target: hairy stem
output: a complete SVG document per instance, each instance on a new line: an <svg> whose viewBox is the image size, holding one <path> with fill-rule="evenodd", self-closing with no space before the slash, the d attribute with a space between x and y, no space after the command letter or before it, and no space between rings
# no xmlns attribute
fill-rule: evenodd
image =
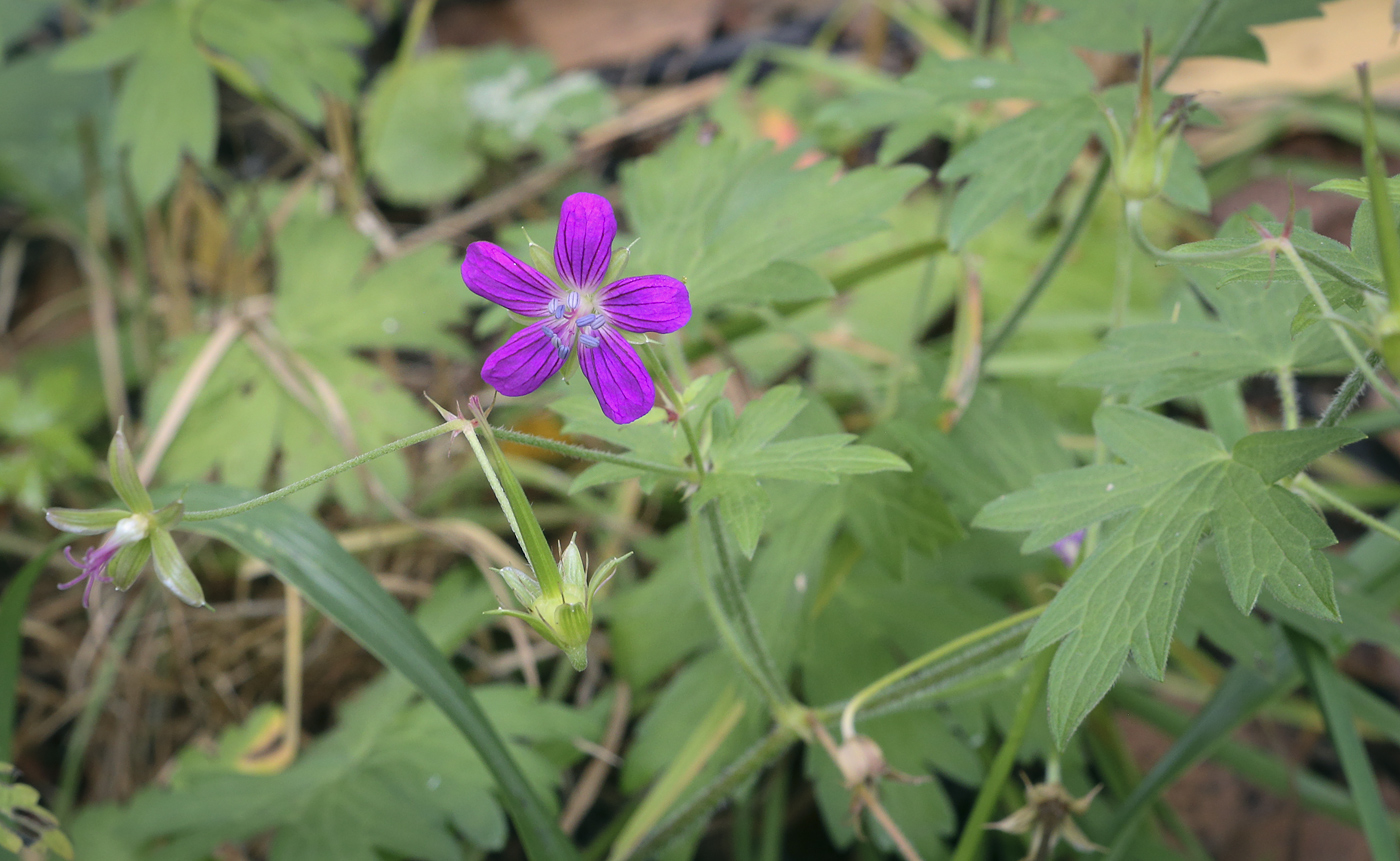
<svg viewBox="0 0 1400 861"><path fill-rule="evenodd" d="M953 854L952 861L974 861L986 824L990 818L1002 788L1011 773L1018 753L1047 682L1049 665L1055 649L1046 649L1038 655L1028 677L1010 727L988 770Z"/></svg>
<svg viewBox="0 0 1400 861"><path fill-rule="evenodd" d="M1357 367L1349 373L1318 421L1317 427L1329 427L1337 425L1351 410L1359 398L1366 381L1361 369ZM1364 357L1374 371L1381 358L1377 351L1369 351Z"/></svg>
<svg viewBox="0 0 1400 861"><path fill-rule="evenodd" d="M1380 379L1376 371L1353 341L1349 332L1337 321L1335 312L1325 294L1291 242L1287 240L1276 240L1277 246L1297 272L1320 310L1324 320L1363 376L1393 406L1400 410L1400 396Z"/></svg>
<svg viewBox="0 0 1400 861"><path fill-rule="evenodd" d="M708 605L714 622L726 643L768 701L775 720L784 723L793 704L766 645L725 540L718 513L718 505L711 503L706 505L699 515L703 517L708 538L716 558L713 564L703 564Z"/></svg>
<svg viewBox="0 0 1400 861"><path fill-rule="evenodd" d="M1367 513L1363 510L1335 494L1305 474L1300 474L1293 479L1293 486L1313 497L1321 504L1339 511L1356 521L1400 543L1400 531L1386 522Z"/></svg>
<svg viewBox="0 0 1400 861"><path fill-rule="evenodd" d="M855 728L856 715L863 706L883 690L890 687L927 667L986 640L991 640L1025 627L1045 611L1045 606L1039 606L1000 620L952 640L918 658L899 667L864 688L849 700L841 713L840 726L843 740L848 740L856 735Z"/></svg>
<svg viewBox="0 0 1400 861"><path fill-rule="evenodd" d="M381 446L279 489L240 504L216 509L186 512L181 520L190 522L205 521L239 514L282 498L382 456L455 430L460 431L466 427L465 420L448 422Z"/></svg>

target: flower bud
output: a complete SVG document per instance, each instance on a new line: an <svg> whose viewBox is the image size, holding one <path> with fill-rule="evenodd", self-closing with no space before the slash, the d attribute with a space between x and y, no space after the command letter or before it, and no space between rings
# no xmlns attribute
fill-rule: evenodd
<svg viewBox="0 0 1400 861"><path fill-rule="evenodd" d="M1174 99L1164 113L1154 117L1152 84L1151 43L1149 38L1144 44L1139 74L1139 92L1130 131L1125 135L1111 109L1104 108L1112 140L1110 150L1115 180L1119 191L1125 200L1147 200L1159 194L1164 186L1182 126L1193 102L1192 96L1180 96Z"/></svg>
<svg viewBox="0 0 1400 861"><path fill-rule="evenodd" d="M511 589L524 611L501 609L491 612L496 615L507 615L522 619L546 640L561 649L577 671L587 667L587 644L591 636L593 613L592 604L598 590L612 575L616 567L626 556L610 560L599 567L590 581L587 575L586 566L575 540L571 540L561 555L558 565L563 586L559 593L545 593L534 574L507 567L496 570Z"/></svg>

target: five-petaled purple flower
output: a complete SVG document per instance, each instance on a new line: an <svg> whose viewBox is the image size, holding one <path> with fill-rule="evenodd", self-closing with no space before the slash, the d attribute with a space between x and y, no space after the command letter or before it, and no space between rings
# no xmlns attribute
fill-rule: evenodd
<svg viewBox="0 0 1400 861"><path fill-rule="evenodd" d="M522 316L536 319L489 356L482 370L483 379L508 397L528 394L561 369L574 350L605 415L618 424L631 423L647 413L655 403L655 385L639 355L621 333L672 333L683 327L692 316L688 292L681 280L665 275L635 276L603 284L611 259L617 224L610 202L595 193L575 193L564 201L554 249L554 259L562 285L490 242L475 242L468 247L461 269L464 282L473 292Z"/></svg>

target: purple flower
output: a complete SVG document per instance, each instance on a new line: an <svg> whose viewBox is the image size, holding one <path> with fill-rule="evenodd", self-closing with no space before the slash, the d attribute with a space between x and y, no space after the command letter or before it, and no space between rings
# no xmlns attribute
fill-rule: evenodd
<svg viewBox="0 0 1400 861"><path fill-rule="evenodd" d="M122 548L145 539L150 531L149 521L143 515L134 515L121 520L100 545L87 551L81 562L74 558L71 548L65 548L64 553L69 562L81 570L79 576L70 581L59 585L58 589L65 590L84 582L83 607L87 609L95 583L113 583L113 578L107 575L107 569L113 558Z"/></svg>
<svg viewBox="0 0 1400 861"><path fill-rule="evenodd" d="M575 193L564 201L554 249L554 259L562 285L490 242L476 242L468 247L461 269L464 282L473 292L535 322L513 335L485 361L482 378L506 396L528 395L561 369L574 350L605 415L618 424L631 423L647 413L655 403L655 385L636 350L620 333L672 333L686 325L691 315L688 291L680 280L664 275L636 276L602 284L611 262L617 223L608 200L592 193Z"/></svg>
<svg viewBox="0 0 1400 861"><path fill-rule="evenodd" d="M1085 530L1081 529L1062 538L1055 542L1052 548L1067 567L1072 567L1078 559L1085 536Z"/></svg>

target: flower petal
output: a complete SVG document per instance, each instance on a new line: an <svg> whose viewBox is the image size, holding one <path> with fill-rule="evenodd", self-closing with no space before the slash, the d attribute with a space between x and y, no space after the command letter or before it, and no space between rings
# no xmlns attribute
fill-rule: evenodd
<svg viewBox="0 0 1400 861"><path fill-rule="evenodd" d="M692 312L687 288L679 279L664 275L649 275L625 278L611 283L600 290L597 295L599 305L611 321L623 330L637 332L669 333L677 331L689 321Z"/></svg>
<svg viewBox="0 0 1400 861"><path fill-rule="evenodd" d="M575 193L564 200L553 253L560 276L567 284L582 289L589 289L601 283L610 264L612 244L617 232L617 224L611 205L605 197L590 193Z"/></svg>
<svg viewBox="0 0 1400 861"><path fill-rule="evenodd" d="M513 335L499 348L489 356L482 369L482 378L503 394L512 397L522 396L533 392L549 377L561 370L567 354L561 357L556 336L549 324L559 325L550 319L532 324Z"/></svg>
<svg viewBox="0 0 1400 861"><path fill-rule="evenodd" d="M610 327L596 331L600 343L594 347L580 346L580 365L594 392L605 415L615 423L626 424L634 421L646 414L655 404L655 385L635 349L619 334Z"/></svg>
<svg viewBox="0 0 1400 861"><path fill-rule="evenodd" d="M474 293L516 313L532 317L541 317L547 315L549 300L563 297L560 288L537 270L514 257L493 243L479 241L471 244L467 249L461 268L461 276L467 287Z"/></svg>

